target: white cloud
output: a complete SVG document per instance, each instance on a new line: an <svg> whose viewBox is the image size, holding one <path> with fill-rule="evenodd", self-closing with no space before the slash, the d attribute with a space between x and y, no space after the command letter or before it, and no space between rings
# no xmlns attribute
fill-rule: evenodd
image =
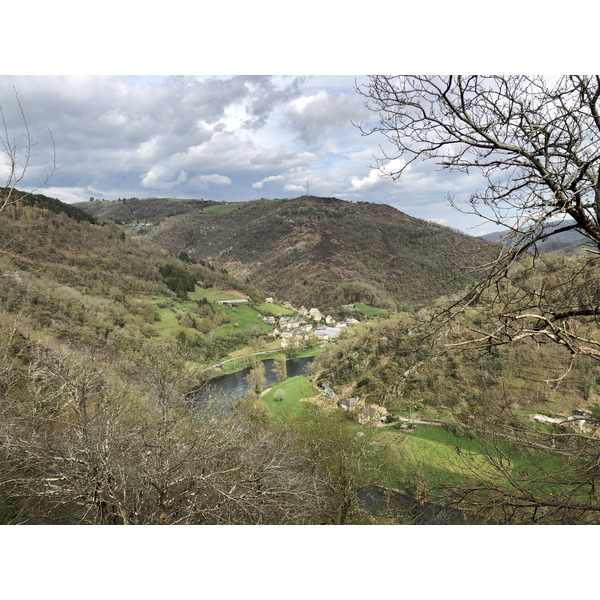
<svg viewBox="0 0 600 600"><path fill-rule="evenodd" d="M252 188L258 189L262 189L263 185L266 183L277 181L282 181L286 178L282 175L275 175L273 176L269 176L265 178L260 181L253 183L252 184Z"/></svg>
<svg viewBox="0 0 600 600"><path fill-rule="evenodd" d="M351 186L353 190L360 191L364 191L372 188L378 185L381 181L383 177L382 173L377 169L371 169L366 177L361 178L353 177L351 181Z"/></svg>
<svg viewBox="0 0 600 600"><path fill-rule="evenodd" d="M209 175L201 175L194 178L195 181L206 184L225 185L231 185L232 183L231 179L226 176L214 173Z"/></svg>
<svg viewBox="0 0 600 600"><path fill-rule="evenodd" d="M51 187L45 187L37 192L51 197L60 198L63 202L70 203L74 203L88 201L91 196L95 196L94 192L88 190L90 189L70 187L66 188L49 186Z"/></svg>
<svg viewBox="0 0 600 600"><path fill-rule="evenodd" d="M268 188L270 196L304 194L308 180L311 194L391 204L408 213L425 218L445 219L456 226L446 200L447 192L455 194L458 203L482 185L476 177L448 173L429 163L413 163L398 180L382 177L372 163L385 139L375 136L363 136L352 123L373 119L354 90L354 76L110 77L0 76L0 99L11 138L22 139L23 126L12 86L17 88L36 147L34 159L22 187L33 188L44 178L44 168L52 159L52 143L48 135L49 127L55 139L57 162L61 167L45 191L65 201L87 200L91 196L104 198L159 196L166 190L176 197L197 197L199 189L211 191L201 195L214 200L239 201L255 199L257 190ZM386 165L394 170L402 164L393 160Z"/></svg>

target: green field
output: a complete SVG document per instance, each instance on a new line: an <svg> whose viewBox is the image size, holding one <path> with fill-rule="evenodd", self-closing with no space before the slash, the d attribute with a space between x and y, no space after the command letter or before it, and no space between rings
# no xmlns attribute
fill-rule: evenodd
<svg viewBox="0 0 600 600"><path fill-rule="evenodd" d="M381 311L382 310L365 304L357 303L356 304L357 309L358 307L358 312L359 312L368 316L377 316Z"/></svg>
<svg viewBox="0 0 600 600"><path fill-rule="evenodd" d="M420 472L431 489L443 482L456 484L466 480L474 484L481 478L499 485L510 485L506 478L506 473L518 481L534 480L536 476L546 470L559 472L565 464L565 457L548 451L537 450L529 451L510 443L496 440L494 444L486 444L454 433L442 427L418 425L413 434L401 432L393 428L388 431L395 437L388 437L384 443L390 459L397 465L401 465L401 471L408 480L414 472ZM546 485L545 490L549 495L553 490L551 485ZM405 482L396 482L396 486L407 484Z"/></svg>
<svg viewBox="0 0 600 600"><path fill-rule="evenodd" d="M287 309L279 305L271 303L264 303L258 306L257 305L257 310L263 314L268 316L270 315L275 316L280 315L289 316L298 314L294 310Z"/></svg>
<svg viewBox="0 0 600 600"><path fill-rule="evenodd" d="M224 300L239 300L241 296L232 294L213 288L202 288L196 285L194 291L188 293L188 297L192 300L199 300L205 297L210 302L216 302Z"/></svg>
<svg viewBox="0 0 600 600"><path fill-rule="evenodd" d="M155 324L154 328L160 332L164 331L168 331L176 334L181 328L177 319L176 314L171 308L158 308L158 313L160 318L159 322Z"/></svg>
<svg viewBox="0 0 600 600"><path fill-rule="evenodd" d="M219 204L217 205L213 205L209 207L203 209L203 212L218 213L227 213L232 211L238 208L238 204Z"/></svg>
<svg viewBox="0 0 600 600"><path fill-rule="evenodd" d="M220 305L219 309L230 317L230 322L220 326L215 331L217 335L227 337L232 329L245 329L252 326L257 326L262 333L271 330L273 326L263 323L262 316L255 310L246 304L241 304L236 306Z"/></svg>
<svg viewBox="0 0 600 600"><path fill-rule="evenodd" d="M298 414L303 410L304 404L300 402L300 399L316 396L317 392L305 376L296 376L275 384L268 393L263 396L263 400L266 404L272 414L277 418L285 412L290 412L293 414ZM285 396L283 400L279 402L274 401L275 393L280 389L284 390Z"/></svg>

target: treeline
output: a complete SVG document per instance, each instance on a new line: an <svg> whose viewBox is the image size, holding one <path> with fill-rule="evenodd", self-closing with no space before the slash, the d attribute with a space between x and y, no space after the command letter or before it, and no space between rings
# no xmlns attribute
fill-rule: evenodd
<svg viewBox="0 0 600 600"><path fill-rule="evenodd" d="M48 210L54 213L64 213L69 217L78 221L83 221L96 224L98 222L96 218L77 207L76 206L64 203L56 199L44 195L24 192L14 189L0 188L0 198L10 195L16 202L13 204L11 199L12 208L18 219L18 209L23 206L36 207Z"/></svg>

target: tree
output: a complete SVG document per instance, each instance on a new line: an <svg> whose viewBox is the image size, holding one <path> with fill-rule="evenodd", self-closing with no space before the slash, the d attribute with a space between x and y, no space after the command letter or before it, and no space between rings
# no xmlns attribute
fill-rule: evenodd
<svg viewBox="0 0 600 600"><path fill-rule="evenodd" d="M6 390L10 395L0 407L0 518L3 523L66 524L206 524L298 523L317 521L319 505L315 479L303 455L297 435L274 429L246 416L243 411L227 411L216 402L208 402L194 410L184 359L176 345L158 349L149 344L121 364L124 382L133 376L137 385L122 389L103 374L104 365L74 350L52 349L32 342L27 350L24 378L11 377ZM14 334L0 335L0 356L15 360Z"/></svg>
<svg viewBox="0 0 600 600"><path fill-rule="evenodd" d="M22 148L17 142L10 130L6 119L4 110L0 104L0 117L2 121L0 132L0 155L4 157L6 177L3 185L0 189L0 212L8 206L15 203L19 196L16 192L16 187L22 183L31 165L32 154L35 143L31 135L25 113L17 92L15 88L15 95L23 129L24 144ZM56 170L56 155L53 137L49 131L53 152L52 162L47 165L44 176L36 187L29 193L33 193L48 182Z"/></svg>
<svg viewBox="0 0 600 600"><path fill-rule="evenodd" d="M539 77L511 76L372 76L367 84L358 89L368 107L378 113L379 121L374 127L361 127L364 134L382 134L391 143L392 151L384 151L376 163L387 176L397 179L416 161L432 161L444 170L481 175L485 188L472 194L466 209L455 207L504 228L507 233L492 254L485 250L480 267L481 277L466 293L433 312L425 337L442 346L441 353L474 350L490 352L497 346L520 344L539 349L550 343L565 348L572 359L600 361L600 293L598 288L600 244L600 76L565 76L552 81ZM486 400L463 424L486 461L486 469L476 469L467 453L461 455L465 463L462 477L437 482L442 500L459 508L475 508L484 520L494 522L597 523L600 506L598 490L600 439L568 428L557 431L541 430L525 422L514 409L515 399L508 395ZM540 244L557 234L574 230L586 237L590 245L572 261L558 261L540 254ZM557 386L573 366L572 360L566 372L545 383ZM468 326L461 325L460 317L469 315Z"/></svg>
<svg viewBox="0 0 600 600"><path fill-rule="evenodd" d="M275 392L274 397L274 401L279 402L283 401L285 398L285 392L283 389L279 389Z"/></svg>
<svg viewBox="0 0 600 600"><path fill-rule="evenodd" d="M285 380L287 377L287 369L286 365L287 361L286 356L278 354L274 359L273 370L279 382Z"/></svg>
<svg viewBox="0 0 600 600"><path fill-rule="evenodd" d="M370 485L380 477L381 464L372 442L371 435L358 428L341 410L328 414L309 402L300 415L287 424L291 429L297 432L305 447L305 459L314 470L320 490L319 496L321 523L328 524L368 523L372 517L359 501L359 490Z"/></svg>
<svg viewBox="0 0 600 600"><path fill-rule="evenodd" d="M584 354L600 361L600 343L572 323L598 318L600 310L597 294L565 299L564 304L548 305L540 294L522 295L501 303L501 289L511 275L511 267L529 252L537 257L539 243L563 232L576 231L585 236L593 247L570 283L576 288L580 281L589 280L595 268L600 248L600 76L565 76L552 83L541 77L511 76L373 76L366 85L358 88L368 107L379 114L379 123L371 128L361 128L364 134L383 133L394 149L378 158L378 165L387 176L397 179L416 161L433 161L446 170L480 174L486 183L485 189L471 194L468 209L461 209L507 229L507 233L495 256L481 264L482 277L466 295L438 315L443 321L477 301L485 290L496 287L498 303L502 308L493 327L472 337L467 343L494 345L508 343L527 337L561 344L574 354Z"/></svg>

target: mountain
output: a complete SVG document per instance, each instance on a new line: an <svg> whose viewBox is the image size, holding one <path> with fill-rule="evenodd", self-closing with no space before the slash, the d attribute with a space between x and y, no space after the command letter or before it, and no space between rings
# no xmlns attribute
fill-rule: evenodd
<svg viewBox="0 0 600 600"><path fill-rule="evenodd" d="M477 262L477 254L488 247L487 243L443 226L411 217L387 205L366 203L353 203L339 199L305 196L294 199L260 200L235 203L181 203L178 214L166 214L177 203L165 199L126 201L131 209L129 219L121 203L83 203L78 206L96 216L116 220L139 227L139 231L176 254L184 252L197 261L201 260L296 304L317 305L327 309L353 302L363 302L380 307L396 307L426 303L443 294L456 292L467 282L455 263L473 267Z"/></svg>
<svg viewBox="0 0 600 600"><path fill-rule="evenodd" d="M589 241L585 236L574 230L567 231L555 234L537 244L538 251L543 252L559 252L568 255L574 255L584 247L590 245ZM502 241L507 234L506 231L497 231L481 236L481 238L493 243L498 243ZM574 221L561 222L551 223L546 229L548 232L574 223Z"/></svg>

